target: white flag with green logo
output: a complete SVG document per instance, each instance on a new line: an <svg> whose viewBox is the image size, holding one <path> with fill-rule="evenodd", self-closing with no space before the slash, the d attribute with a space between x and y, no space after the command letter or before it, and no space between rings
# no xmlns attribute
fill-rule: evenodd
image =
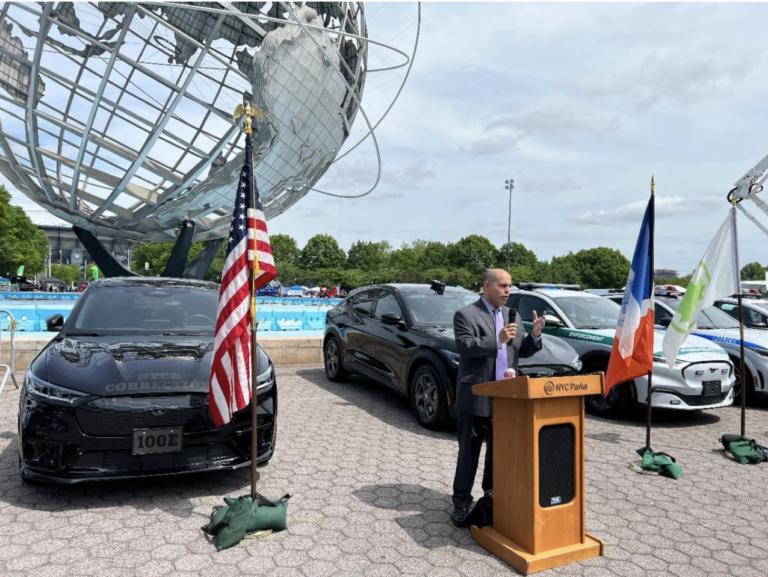
<svg viewBox="0 0 768 577"><path fill-rule="evenodd" d="M702 309L712 305L716 300L736 294L740 291L735 207L733 207L710 244L693 276L682 300L663 338L663 350L669 368L673 367L680 348L688 335L696 329L696 321Z"/></svg>

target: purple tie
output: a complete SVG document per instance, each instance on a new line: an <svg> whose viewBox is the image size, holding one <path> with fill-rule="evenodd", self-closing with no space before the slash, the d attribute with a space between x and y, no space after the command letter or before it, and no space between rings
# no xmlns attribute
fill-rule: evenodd
<svg viewBox="0 0 768 577"><path fill-rule="evenodd" d="M505 377L505 372L507 368L508 359L507 354L507 344L502 344L498 351L496 361L496 380L503 380ZM494 321L496 329L497 341L498 343L498 335L504 327L502 314L499 308L493 310Z"/></svg>

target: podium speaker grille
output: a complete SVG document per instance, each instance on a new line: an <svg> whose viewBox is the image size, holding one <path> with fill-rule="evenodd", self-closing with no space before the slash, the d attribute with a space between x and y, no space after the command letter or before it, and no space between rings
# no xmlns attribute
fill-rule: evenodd
<svg viewBox="0 0 768 577"><path fill-rule="evenodd" d="M575 430L571 424L557 424L542 427L539 432L539 504L542 509L568 503L573 500L575 488L575 460L574 456L575 448Z"/></svg>

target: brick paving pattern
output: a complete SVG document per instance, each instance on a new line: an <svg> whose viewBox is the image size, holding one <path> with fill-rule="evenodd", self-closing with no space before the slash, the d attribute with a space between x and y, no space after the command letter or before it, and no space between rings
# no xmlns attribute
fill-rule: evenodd
<svg viewBox="0 0 768 577"><path fill-rule="evenodd" d="M457 448L453 432L428 432L417 425L406 400L359 377L341 384L327 382L321 367L278 367L280 398L277 454L262 472L258 490L271 498L290 492L289 530L262 540L249 540L219 554L199 528L223 496L246 494L250 488L248 472L207 473L152 480L114 482L68 487L23 484L17 474L16 432L18 393L7 388L0 400L0 575L45 577L89 575L152 577L176 575L287 577L366 576L489 577L518 573L474 544L468 531L450 525L452 480ZM621 423L591 418L587 419L587 530L605 541L606 556L541 573L615 577L724 575L764 577L768 572L768 521L765 510L767 465L742 466L725 459L717 441L721 434L739 432L738 408L698 413L659 415L654 424L654 448L674 454L685 470L680 481L634 474L626 466L644 440L643 416ZM765 407L749 409L748 434L768 442Z"/></svg>

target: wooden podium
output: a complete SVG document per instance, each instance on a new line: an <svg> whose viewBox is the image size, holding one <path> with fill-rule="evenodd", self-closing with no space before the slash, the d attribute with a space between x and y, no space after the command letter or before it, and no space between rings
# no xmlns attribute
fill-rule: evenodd
<svg viewBox="0 0 768 577"><path fill-rule="evenodd" d="M584 395L602 394L604 375L600 373L570 377L534 378L522 377L473 386L473 394L493 396L493 527L470 528L475 541L525 575L535 572L603 555L603 543L585 532L584 443Z"/></svg>

